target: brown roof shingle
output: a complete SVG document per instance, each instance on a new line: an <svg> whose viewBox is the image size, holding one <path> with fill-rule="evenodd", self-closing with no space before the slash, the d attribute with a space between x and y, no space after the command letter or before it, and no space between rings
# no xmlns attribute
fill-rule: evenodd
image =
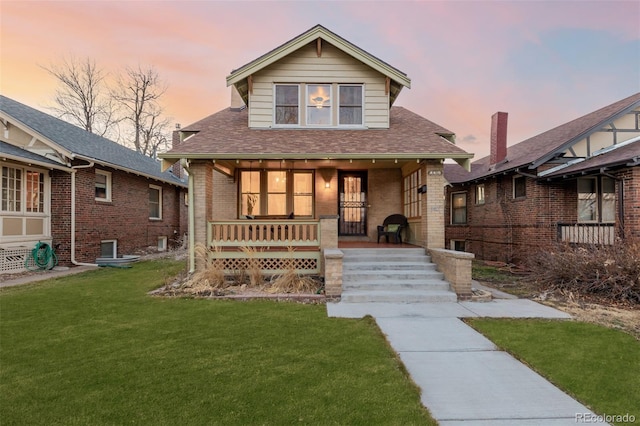
<svg viewBox="0 0 640 426"><path fill-rule="evenodd" d="M452 135L454 133L402 107L392 107L390 111L390 127L385 129L252 129L248 127L248 110L234 111L228 108L181 129L184 132L198 132L162 156L171 158L209 155L213 158L217 156L258 154L267 155L285 154L292 155L300 154L307 158L331 156L336 157L361 154L370 156L407 155L452 155L461 158L473 156L439 135Z"/></svg>
<svg viewBox="0 0 640 426"><path fill-rule="evenodd" d="M551 157L562 149L567 144L598 128L616 115L640 104L640 92L624 99L573 120L514 145L508 147L506 160L492 167L489 156L483 158L473 162L471 173L455 172L447 176L447 170L445 170L445 176L450 183L459 183L483 178L525 166L533 165L537 162ZM449 171L456 170L453 166Z"/></svg>

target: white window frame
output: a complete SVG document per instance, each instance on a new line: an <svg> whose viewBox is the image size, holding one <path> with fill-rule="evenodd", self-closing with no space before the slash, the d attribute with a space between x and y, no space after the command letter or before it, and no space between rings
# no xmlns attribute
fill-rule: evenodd
<svg viewBox="0 0 640 426"><path fill-rule="evenodd" d="M113 246L112 256L106 258L117 258L117 251L118 253L117 246L117 239L112 239L108 240L101 240L100 245L101 243L100 252L100 257L104 257L102 255L102 244L108 243L112 243L114 245Z"/></svg>
<svg viewBox="0 0 640 426"><path fill-rule="evenodd" d="M151 213L151 201L150 196L148 201L149 203L149 219L152 220L162 220L163 214L163 197L162 188L161 186L153 185L150 184L149 187L150 190L157 190L158 192L158 216L156 217L152 216Z"/></svg>
<svg viewBox="0 0 640 426"><path fill-rule="evenodd" d="M168 241L168 237L166 236L158 236L157 243L157 250L160 251L166 251L168 246L167 245Z"/></svg>
<svg viewBox="0 0 640 426"><path fill-rule="evenodd" d="M364 92L364 84L359 84L355 83L353 84L345 83L337 84L337 103L336 101L337 109L337 121L339 127L355 127L360 128L364 126L365 118ZM361 123L357 124L342 124L340 121L340 88L344 86L349 86L353 87L356 86L361 88Z"/></svg>
<svg viewBox="0 0 640 426"><path fill-rule="evenodd" d="M290 83L275 83L273 86L273 109L272 107L273 115L273 127L299 127L301 122L302 108L302 104L300 100L300 84ZM288 124L284 123L277 123L276 119L277 117L276 111L277 105L277 96L276 92L278 86L293 86L297 87L297 96L298 102L297 106L298 110L297 119L297 123Z"/></svg>
<svg viewBox="0 0 640 426"><path fill-rule="evenodd" d="M106 177L106 181L105 186L106 184L105 192L106 190L106 195L104 198L95 196L95 200L101 202L112 202L112 173L104 170L96 169L95 171L95 175L102 175ZM98 181L94 181L94 192L95 194L95 189Z"/></svg>
<svg viewBox="0 0 640 426"><path fill-rule="evenodd" d="M334 127L334 103L335 105L334 96L334 85L330 83L306 83L305 86L305 100L304 104L305 122L306 126L315 128L320 127L320 128L327 127ZM311 86L328 86L329 96L328 106L323 108L328 108L329 112L329 123L325 124L315 124L309 122L309 108L317 108L309 102L310 98L309 90Z"/></svg>

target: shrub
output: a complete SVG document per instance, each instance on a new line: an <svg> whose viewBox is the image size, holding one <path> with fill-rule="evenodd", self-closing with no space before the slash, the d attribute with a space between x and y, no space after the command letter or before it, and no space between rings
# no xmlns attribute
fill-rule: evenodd
<svg viewBox="0 0 640 426"><path fill-rule="evenodd" d="M531 274L527 280L547 291L562 290L585 296L596 296L610 301L640 304L640 240L620 242L609 246L578 246L566 244L552 246L531 256L528 264Z"/></svg>

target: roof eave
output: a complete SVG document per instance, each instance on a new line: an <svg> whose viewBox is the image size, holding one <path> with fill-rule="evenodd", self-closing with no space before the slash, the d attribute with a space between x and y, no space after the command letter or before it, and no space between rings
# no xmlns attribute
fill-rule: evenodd
<svg viewBox="0 0 640 426"><path fill-rule="evenodd" d="M187 187L185 183L178 181L179 180L174 181L156 176L136 170L125 167L101 160L94 158L85 156L77 155L76 158L82 160L99 164L103 166L110 167L117 170L123 171L127 173L133 174L157 181L166 183L172 185L176 186Z"/></svg>
<svg viewBox="0 0 640 426"><path fill-rule="evenodd" d="M267 66L285 57L294 51L319 38L321 38L348 54L354 57L374 69L404 86L410 89L411 83L410 77L393 67L321 26L317 25L308 31L238 69L233 71L230 75L226 77L227 86L237 84Z"/></svg>

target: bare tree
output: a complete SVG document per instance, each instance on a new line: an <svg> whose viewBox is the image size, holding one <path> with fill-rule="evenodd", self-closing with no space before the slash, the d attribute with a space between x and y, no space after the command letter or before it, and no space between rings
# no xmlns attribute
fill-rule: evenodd
<svg viewBox="0 0 640 426"><path fill-rule="evenodd" d="M81 59L70 57L62 60L61 64L42 68L58 80L59 84L56 90L54 100L56 105L51 108L58 117L79 126L88 131L99 135L118 139L118 131L117 127L118 121L116 107L105 83L106 73L101 69L97 67L95 61L89 58Z"/></svg>
<svg viewBox="0 0 640 426"><path fill-rule="evenodd" d="M112 93L113 98L120 106L123 112L123 119L128 125L132 143L137 152L154 157L161 145L167 142L167 129L169 125L169 120L162 117L163 109L159 102L167 87L161 80L156 70L152 67L143 68L138 65L138 69L126 68L124 76L119 77L116 87Z"/></svg>

